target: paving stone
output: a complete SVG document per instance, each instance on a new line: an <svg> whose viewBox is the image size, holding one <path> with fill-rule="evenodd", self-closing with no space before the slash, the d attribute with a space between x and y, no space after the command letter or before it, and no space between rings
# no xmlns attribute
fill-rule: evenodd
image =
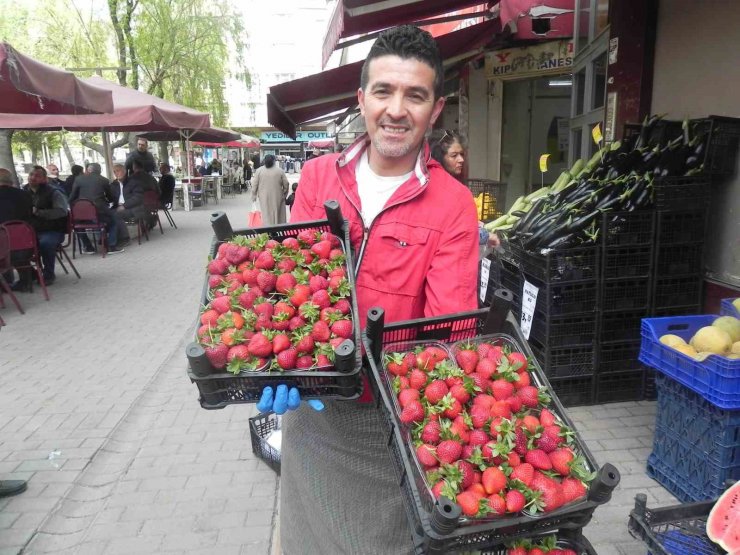
<svg viewBox="0 0 740 555"><path fill-rule="evenodd" d="M218 545L238 545L259 542L264 542L269 543L272 530L271 526L257 526L253 527L246 527L241 529L237 528L231 528L220 530L218 538Z"/></svg>

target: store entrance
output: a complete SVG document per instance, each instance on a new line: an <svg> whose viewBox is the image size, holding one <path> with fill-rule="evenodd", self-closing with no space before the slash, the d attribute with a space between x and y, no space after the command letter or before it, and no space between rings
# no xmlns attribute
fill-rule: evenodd
<svg viewBox="0 0 740 555"><path fill-rule="evenodd" d="M543 179L538 162L541 155L549 153L548 171L544 176L544 184L548 185L554 182L562 171L567 170L571 88L571 75L559 75L540 78L504 82L501 180L508 183L508 189L511 201L542 186Z"/></svg>

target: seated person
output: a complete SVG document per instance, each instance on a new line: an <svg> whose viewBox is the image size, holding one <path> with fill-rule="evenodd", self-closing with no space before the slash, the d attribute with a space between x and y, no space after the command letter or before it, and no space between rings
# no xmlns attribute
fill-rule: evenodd
<svg viewBox="0 0 740 555"><path fill-rule="evenodd" d="M154 177L144 171L144 166L137 159L132 162L133 174L127 178L121 190L121 194L123 198L123 204L118 204L116 209L119 215L125 220L134 220L145 217L147 212L144 202L144 191L152 188L149 180L156 181Z"/></svg>
<svg viewBox="0 0 740 555"><path fill-rule="evenodd" d="M67 230L69 207L66 196L60 191L48 185L46 169L40 166L34 166L28 178L28 184L23 188L31 195L33 207L33 215L30 222L36 231L43 268L43 276L47 285L51 285L55 279L55 271L56 253L59 246L63 241Z"/></svg>
<svg viewBox="0 0 740 555"><path fill-rule="evenodd" d="M159 167L161 175L159 180L160 198L160 205L164 208L171 208L173 201L174 192L176 183L174 176L171 175L171 168L168 164L162 163Z"/></svg>
<svg viewBox="0 0 740 555"><path fill-rule="evenodd" d="M84 169L82 166L74 164L71 168L71 175L68 176L62 185L62 187L67 197L71 194L74 182L78 176L83 174Z"/></svg>
<svg viewBox="0 0 740 555"><path fill-rule="evenodd" d="M13 220L31 221L33 207L30 195L26 192L16 187L12 176L9 170L0 167L0 224ZM31 270L27 268L18 270L19 278L18 282L14 283L12 270L4 274L5 281L12 285L13 291L30 291L31 279ZM32 252L31 250L11 251L11 263L15 266L21 266L27 264Z"/></svg>
<svg viewBox="0 0 740 555"><path fill-rule="evenodd" d="M109 181L101 175L101 166L97 163L88 164L87 174L80 176L75 180L70 198L71 204L80 199L90 200L96 207L99 220L106 225L108 236L108 252L114 254L120 253L124 250L117 246L117 225L126 225L122 218L108 207L114 198ZM82 253L92 254L96 251L85 233L80 236L85 247Z"/></svg>

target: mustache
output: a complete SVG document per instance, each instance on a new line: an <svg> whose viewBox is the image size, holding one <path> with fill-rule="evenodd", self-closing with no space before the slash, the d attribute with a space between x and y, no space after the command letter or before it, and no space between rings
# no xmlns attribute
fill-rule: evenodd
<svg viewBox="0 0 740 555"><path fill-rule="evenodd" d="M388 119L384 119L380 120L378 124L379 126L388 125L395 125L400 126L411 127L410 122L406 119L405 118L400 120L395 121Z"/></svg>

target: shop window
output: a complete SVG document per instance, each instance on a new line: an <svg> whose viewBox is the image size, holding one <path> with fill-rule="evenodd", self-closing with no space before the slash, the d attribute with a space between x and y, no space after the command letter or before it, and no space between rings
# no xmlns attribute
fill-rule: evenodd
<svg viewBox="0 0 740 555"><path fill-rule="evenodd" d="M590 36L591 4L592 0L577 0L575 14L575 22L574 22L576 53L581 51L589 44Z"/></svg>
<svg viewBox="0 0 740 555"><path fill-rule="evenodd" d="M575 74L575 85L574 89L575 99L575 111L574 115L581 115L584 111L586 72L585 68Z"/></svg>
<svg viewBox="0 0 740 555"><path fill-rule="evenodd" d="M582 143L582 129L578 128L571 131L571 139L570 143L572 151L572 157L574 161L582 157L581 155Z"/></svg>
<svg viewBox="0 0 740 555"><path fill-rule="evenodd" d="M593 109L603 108L605 102L606 84L606 73L607 69L606 64L607 56L605 52L593 61L593 95L591 107Z"/></svg>
<svg viewBox="0 0 740 555"><path fill-rule="evenodd" d="M601 33L607 26L608 22L609 0L596 0L594 23L594 37Z"/></svg>

